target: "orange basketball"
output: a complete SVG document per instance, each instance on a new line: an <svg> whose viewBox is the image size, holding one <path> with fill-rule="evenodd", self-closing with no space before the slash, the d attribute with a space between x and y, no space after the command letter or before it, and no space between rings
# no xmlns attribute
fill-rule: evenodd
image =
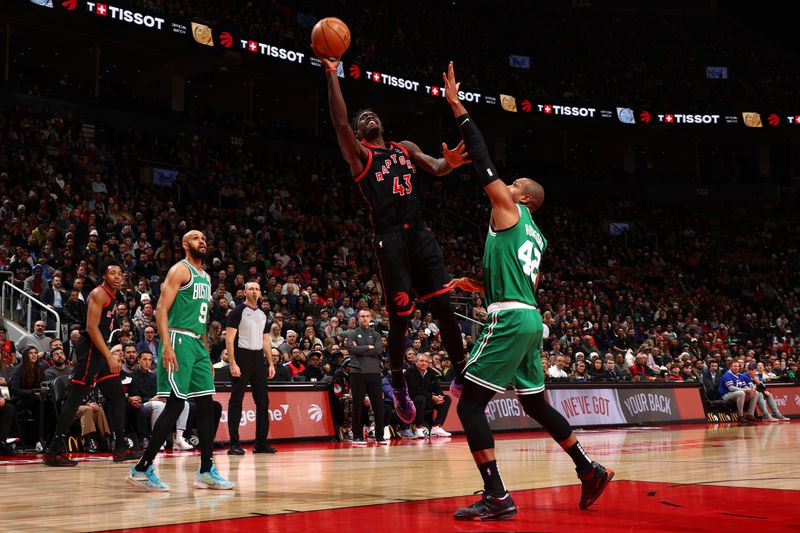
<svg viewBox="0 0 800 533"><path fill-rule="evenodd" d="M316 23L312 30L311 37L311 44L314 49L320 55L327 58L339 59L346 51L350 44L350 31L346 24L340 19L333 17L328 17L320 20Z"/></svg>

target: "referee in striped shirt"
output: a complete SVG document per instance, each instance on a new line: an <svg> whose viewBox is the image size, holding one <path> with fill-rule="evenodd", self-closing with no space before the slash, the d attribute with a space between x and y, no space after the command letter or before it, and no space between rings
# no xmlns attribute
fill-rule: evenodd
<svg viewBox="0 0 800 533"><path fill-rule="evenodd" d="M275 369L271 354L271 346L268 335L267 316L258 305L261 294L260 284L252 281L245 284L245 302L235 308L228 318L226 332L226 346L229 359L232 388L228 406L228 421L230 440L229 455L242 455L246 452L239 445L239 426L242 408L242 402L248 383L252 388L252 393L256 409L256 440L253 453L276 453L275 449L268 445L267 440L269 428L269 412L268 380L274 376Z"/></svg>

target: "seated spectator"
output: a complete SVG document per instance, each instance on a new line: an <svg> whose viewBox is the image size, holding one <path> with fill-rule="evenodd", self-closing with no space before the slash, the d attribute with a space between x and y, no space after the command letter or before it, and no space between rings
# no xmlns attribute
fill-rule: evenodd
<svg viewBox="0 0 800 533"><path fill-rule="evenodd" d="M633 381L639 381L652 380L659 376L658 374L646 364L647 356L641 353L636 355L634 364L629 368Z"/></svg>
<svg viewBox="0 0 800 533"><path fill-rule="evenodd" d="M600 377L600 381L616 382L620 381L620 377L618 373L613 359L609 357L609 358L604 361L603 368L604 370Z"/></svg>
<svg viewBox="0 0 800 533"><path fill-rule="evenodd" d="M7 329L4 327L0 327L0 359L8 365L15 366L17 362L17 349L13 341L9 340L7 334Z"/></svg>
<svg viewBox="0 0 800 533"><path fill-rule="evenodd" d="M630 373L629 366L625 362L625 358L624 354L618 354L614 356L614 364L615 370L621 381L626 381L632 378L631 371Z"/></svg>
<svg viewBox="0 0 800 533"><path fill-rule="evenodd" d="M303 355L302 351L299 346L295 346L291 351L291 357L290 361L282 365L290 372L292 380L298 375L306 369L306 366L302 359Z"/></svg>
<svg viewBox="0 0 800 533"><path fill-rule="evenodd" d="M156 335L156 328L153 326L146 326L142 331L142 336L140 341L134 346L134 350L137 354L146 350L152 354L153 354L153 364L158 364L158 344L161 342Z"/></svg>
<svg viewBox="0 0 800 533"><path fill-rule="evenodd" d="M578 383L584 383L590 381L591 377L587 370L587 366L585 360L578 360L575 364L575 369L570 377L571 381Z"/></svg>
<svg viewBox="0 0 800 533"><path fill-rule="evenodd" d="M276 349L280 347L285 341L284 337L281 334L281 325L277 322L273 322L270 327L269 338L271 346Z"/></svg>
<svg viewBox="0 0 800 533"><path fill-rule="evenodd" d="M551 378L556 379L565 379L569 377L568 373L563 369L566 365L566 358L562 355L558 355L555 359L555 363L548 370L548 374Z"/></svg>
<svg viewBox="0 0 800 533"><path fill-rule="evenodd" d="M11 426L15 419L15 415L16 411L15 407L7 397L0 393L0 456L12 456L17 454L16 450L7 443Z"/></svg>
<svg viewBox="0 0 800 533"><path fill-rule="evenodd" d="M268 380L271 382L290 382L292 377L289 369L284 366L280 353L276 347L272 347L271 354L275 369L275 373L272 379Z"/></svg>
<svg viewBox="0 0 800 533"><path fill-rule="evenodd" d="M70 290L68 299L64 305L64 316L69 330L77 329L80 330L85 328L87 308L85 300L81 298L80 289L74 288Z"/></svg>
<svg viewBox="0 0 800 533"><path fill-rule="evenodd" d="M305 381L312 382L323 381L324 375L320 367L321 363L321 357L322 355L320 351L311 351L307 357L307 367L297 375L305 377Z"/></svg>
<svg viewBox="0 0 800 533"><path fill-rule="evenodd" d="M789 419L781 414L775 401L773 394L768 390L766 385L757 373L758 365L754 362L750 362L747 368L747 376L749 380L748 385L752 384L757 390L757 404L761 412L763 421L767 422L788 421Z"/></svg>
<svg viewBox="0 0 800 533"><path fill-rule="evenodd" d="M14 403L17 411L27 411L31 418L39 420L42 406L40 402L46 402L44 411L46 419L40 422L46 428L52 428L55 424L55 413L49 408L50 404L47 400L47 391L41 388L44 380L44 371L38 363L39 359L39 353L36 346L31 345L22 350L20 363L13 371L10 377L9 384L10 398Z"/></svg>
<svg viewBox="0 0 800 533"><path fill-rule="evenodd" d="M280 352L284 355L291 355L293 348L298 347L299 350L298 338L297 334L293 329L289 329L286 334L286 339L278 348Z"/></svg>
<svg viewBox="0 0 800 533"><path fill-rule="evenodd" d="M715 360L711 360L708 365L707 369L704 370L702 381L703 387L709 401L721 400L722 396L720 393L720 381L724 373L719 367L719 363Z"/></svg>
<svg viewBox="0 0 800 533"><path fill-rule="evenodd" d="M63 348L56 348L51 353L51 359L52 365L44 371L44 381L48 382L52 382L58 377L64 375L69 375L72 373L72 369L71 365L67 364L66 357Z"/></svg>
<svg viewBox="0 0 800 533"><path fill-rule="evenodd" d="M428 434L432 437L448 437L452 435L442 428L448 414L452 399L442 392L437 374L429 369L431 360L427 353L419 353L416 358L415 366L409 369L405 374L409 395L416 407L416 415L415 424L417 428L416 433L416 438L423 438L427 436L425 430L426 426L425 413L426 409L435 411L432 426Z"/></svg>
<svg viewBox="0 0 800 533"><path fill-rule="evenodd" d="M334 372L332 393L336 399L334 411L334 418L338 425L341 440L353 442L352 421L352 394L350 390L350 370L351 372L350 358L346 357L342 362L342 366Z"/></svg>
<svg viewBox="0 0 800 533"><path fill-rule="evenodd" d="M34 324L34 332L23 336L19 340L17 344L18 347L21 352L28 346L32 346L36 347L38 352L44 354L49 350L50 342L54 339L45 334L45 322L41 320L37 320Z"/></svg>
<svg viewBox="0 0 800 533"><path fill-rule="evenodd" d="M672 382L680 382L685 381L682 374L683 368L679 363L672 363L669 367L668 373L665 380Z"/></svg>
<svg viewBox="0 0 800 533"><path fill-rule="evenodd" d="M735 400L740 421L743 425L755 420L754 414L757 400L756 388L749 388L744 378L739 372L740 364L738 360L733 360L729 370L724 373L720 381L719 392L724 401ZM745 413L745 402L747 402L747 413Z"/></svg>
<svg viewBox="0 0 800 533"><path fill-rule="evenodd" d="M123 376L131 377L135 373L139 355L136 347L132 342L122 346L123 356L123 362L120 370Z"/></svg>
<svg viewBox="0 0 800 533"><path fill-rule="evenodd" d="M324 346L322 340L316 337L316 333L313 326L308 326L305 330L304 340L305 339L309 341L309 346L311 350L322 350Z"/></svg>
<svg viewBox="0 0 800 533"><path fill-rule="evenodd" d="M216 369L229 367L229 359L228 355L227 348L224 348L221 352L220 357L220 361L211 365Z"/></svg>
<svg viewBox="0 0 800 533"><path fill-rule="evenodd" d="M152 354L146 350L138 353L133 365L134 371L130 374L131 382L128 386L126 413L126 419L137 435L140 447L146 448L150 434L150 425L148 421L152 416L155 401L161 403L156 396L157 386L156 372L152 369ZM157 408L161 408L160 404Z"/></svg>
<svg viewBox="0 0 800 533"><path fill-rule="evenodd" d="M603 361L598 355L591 360L591 364L588 370L588 372L591 381L602 381L606 373L604 366Z"/></svg>
<svg viewBox="0 0 800 533"><path fill-rule="evenodd" d="M109 451L111 448L108 438L111 432L103 405L105 402L97 387L93 387L87 396L83 405L78 406L76 417L80 422L81 430L80 434L85 444L87 453L95 453L99 451Z"/></svg>

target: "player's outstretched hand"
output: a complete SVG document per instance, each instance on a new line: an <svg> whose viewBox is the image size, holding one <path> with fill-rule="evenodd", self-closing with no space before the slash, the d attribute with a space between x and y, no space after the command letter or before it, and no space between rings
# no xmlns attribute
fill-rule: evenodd
<svg viewBox="0 0 800 533"><path fill-rule="evenodd" d="M442 143L443 157L451 168L456 168L464 164L470 163L469 155L466 149L463 139L454 149L450 150L445 143Z"/></svg>
<svg viewBox="0 0 800 533"><path fill-rule="evenodd" d="M483 288L482 284L466 277L459 278L455 278L445 285L446 289L453 290L457 288L467 291L472 292L482 292Z"/></svg>
<svg viewBox="0 0 800 533"><path fill-rule="evenodd" d="M445 86L445 97L450 106L460 102L458 97L458 93L460 86L460 82L456 82L454 71L454 64L451 60L448 65L448 69L447 73L443 73L443 78Z"/></svg>
<svg viewBox="0 0 800 533"><path fill-rule="evenodd" d="M338 64L339 66L340 60L338 59L333 59L326 57L322 55L315 49L313 44L311 44L311 48L315 55L323 64L327 69L338 69Z"/></svg>

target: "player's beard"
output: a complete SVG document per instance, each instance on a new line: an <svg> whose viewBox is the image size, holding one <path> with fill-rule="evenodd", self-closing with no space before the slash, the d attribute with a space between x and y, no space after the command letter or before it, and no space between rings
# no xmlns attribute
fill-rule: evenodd
<svg viewBox="0 0 800 533"><path fill-rule="evenodd" d="M192 259L196 260L201 261L205 260L207 256L207 252L202 252L198 249L194 249L190 247L189 246L188 252Z"/></svg>

